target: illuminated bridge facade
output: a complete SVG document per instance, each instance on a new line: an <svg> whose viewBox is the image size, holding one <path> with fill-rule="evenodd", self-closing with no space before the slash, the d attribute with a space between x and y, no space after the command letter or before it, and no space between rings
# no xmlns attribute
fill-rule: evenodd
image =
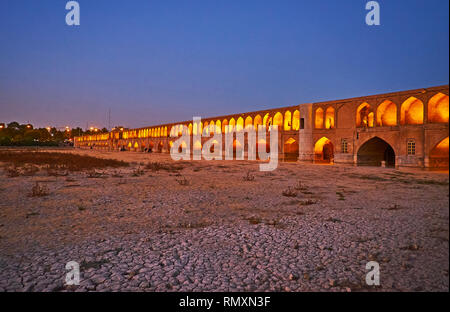
<svg viewBox="0 0 450 312"><path fill-rule="evenodd" d="M361 165L431 168L448 168L449 152L449 86L435 87L340 100L315 103L237 114L202 119L202 123L194 124L192 120L135 129L116 129L109 133L75 138L75 147L108 150L124 150L138 152L153 152L168 153L174 141L181 137L183 126L187 128L191 138L189 143L191 151L202 146L210 137L204 137L195 142L191 139L199 133L224 135L231 131L243 131L250 126L266 125L267 129L274 125L278 126L278 144L279 158L284 160L311 161L318 163L343 163ZM269 149L270 130L266 132L266 139L257 138L257 148ZM247 151L247 139L243 148ZM222 143L224 150L225 140L223 136ZM235 141L234 148L239 143Z"/></svg>

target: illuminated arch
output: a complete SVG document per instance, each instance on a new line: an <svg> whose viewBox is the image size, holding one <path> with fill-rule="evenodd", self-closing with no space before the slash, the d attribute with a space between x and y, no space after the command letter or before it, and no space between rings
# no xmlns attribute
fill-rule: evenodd
<svg viewBox="0 0 450 312"><path fill-rule="evenodd" d="M202 145L200 141L198 139L194 144L193 146L194 150L200 150L202 149Z"/></svg>
<svg viewBox="0 0 450 312"><path fill-rule="evenodd" d="M241 131L244 127L244 119L241 117L240 116L237 120L236 125L236 131Z"/></svg>
<svg viewBox="0 0 450 312"><path fill-rule="evenodd" d="M197 133L197 124L196 121L193 125L193 135L197 135L198 131Z"/></svg>
<svg viewBox="0 0 450 312"><path fill-rule="evenodd" d="M190 136L192 133L192 129L193 131L192 127L193 129L192 123L189 123L188 129L189 133Z"/></svg>
<svg viewBox="0 0 450 312"><path fill-rule="evenodd" d="M430 152L429 159L430 157L430 166L431 168L442 169L448 169L449 167L449 137L446 137L446 138L439 142Z"/></svg>
<svg viewBox="0 0 450 312"><path fill-rule="evenodd" d="M215 123L212 119L209 124L209 132L210 134L214 134L215 130Z"/></svg>
<svg viewBox="0 0 450 312"><path fill-rule="evenodd" d="M228 133L228 120L226 119L225 118L222 122L222 133Z"/></svg>
<svg viewBox="0 0 450 312"><path fill-rule="evenodd" d="M251 116L247 116L245 120L245 122L244 126L246 129L251 127L252 125L253 127L253 120Z"/></svg>
<svg viewBox="0 0 450 312"><path fill-rule="evenodd" d="M405 101L401 104L400 119L400 124L403 125L411 124L412 125L419 124L423 124L424 112L424 106L422 101L414 97L410 97Z"/></svg>
<svg viewBox="0 0 450 312"><path fill-rule="evenodd" d="M235 129L236 123L235 119L233 118L231 118L229 122L228 128L229 130L227 131L231 132Z"/></svg>
<svg viewBox="0 0 450 312"><path fill-rule="evenodd" d="M373 127L374 125L374 114L371 107L368 103L364 102L357 108L356 115L356 126L359 127Z"/></svg>
<svg viewBox="0 0 450 312"><path fill-rule="evenodd" d="M327 129L331 129L335 127L335 109L331 106L327 108L325 112L325 128Z"/></svg>
<svg viewBox="0 0 450 312"><path fill-rule="evenodd" d="M314 152L315 156L314 157L315 162L322 162L329 163L333 161L334 157L334 147L331 141L326 137L321 137L316 143L314 147Z"/></svg>
<svg viewBox="0 0 450 312"><path fill-rule="evenodd" d="M324 124L323 116L324 112L322 108L319 107L315 112L315 128L318 129L322 129Z"/></svg>
<svg viewBox="0 0 450 312"><path fill-rule="evenodd" d="M263 118L263 125L267 127L265 128L267 128L272 125L272 118L271 118L269 113L266 113L264 117Z"/></svg>
<svg viewBox="0 0 450 312"><path fill-rule="evenodd" d="M222 131L221 126L221 122L222 121L218 120L216 122L216 128L215 132L218 134L221 134L221 129Z"/></svg>
<svg viewBox="0 0 450 312"><path fill-rule="evenodd" d="M428 122L435 123L449 123L449 96L442 93L438 93L431 98L428 103Z"/></svg>
<svg viewBox="0 0 450 312"><path fill-rule="evenodd" d="M299 110L295 110L293 115L292 124L292 130L296 130L295 131L299 130L300 126L300 114Z"/></svg>
<svg viewBox="0 0 450 312"><path fill-rule="evenodd" d="M168 126L164 127L164 136L167 137L167 127Z"/></svg>
<svg viewBox="0 0 450 312"><path fill-rule="evenodd" d="M284 143L284 159L287 160L297 160L299 155L299 146L298 141L291 137Z"/></svg>
<svg viewBox="0 0 450 312"><path fill-rule="evenodd" d="M278 130L281 130L283 126L283 115L279 112L278 112L274 115L273 120L273 125L274 125L278 126Z"/></svg>
<svg viewBox="0 0 450 312"><path fill-rule="evenodd" d="M287 110L284 115L284 129L285 131L289 131L291 130L292 122L292 115L290 111L288 110Z"/></svg>
<svg viewBox="0 0 450 312"><path fill-rule="evenodd" d="M263 125L262 117L259 114L255 116L254 120L254 124L255 130L258 130L258 126L261 125Z"/></svg>
<svg viewBox="0 0 450 312"><path fill-rule="evenodd" d="M387 100L385 100L378 106L377 111L376 117L377 119L377 125L380 126L396 126L397 124L397 108L396 104L391 101Z"/></svg>

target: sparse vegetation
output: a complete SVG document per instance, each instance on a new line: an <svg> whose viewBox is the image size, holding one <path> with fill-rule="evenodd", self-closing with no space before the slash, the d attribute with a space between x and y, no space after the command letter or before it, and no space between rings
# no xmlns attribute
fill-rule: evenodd
<svg viewBox="0 0 450 312"><path fill-rule="evenodd" d="M282 191L282 195L288 197L295 197L297 196L297 192L291 187L288 187L286 190Z"/></svg>
<svg viewBox="0 0 450 312"><path fill-rule="evenodd" d="M115 168L128 166L127 162L110 159L105 159L69 153L53 152L20 151L0 151L0 162L10 163L17 167L21 167L27 164L31 164L39 166L49 166L52 168L57 168L72 171L77 171L90 170L110 167Z"/></svg>
<svg viewBox="0 0 450 312"><path fill-rule="evenodd" d="M246 181L253 181L255 180L255 176L253 174L252 175L250 171L247 171L246 175L244 177L243 175L243 180Z"/></svg>
<svg viewBox="0 0 450 312"><path fill-rule="evenodd" d="M183 186L186 186L190 184L189 180L187 179L185 179L187 178L183 176L179 179L176 179L176 180L178 183L179 184Z"/></svg>
<svg viewBox="0 0 450 312"><path fill-rule="evenodd" d="M184 169L184 166L180 164L169 164L157 162L149 162L144 168L152 171L155 172L162 170L163 170L171 172L179 171Z"/></svg>
<svg viewBox="0 0 450 312"><path fill-rule="evenodd" d="M30 197L41 197L48 196L49 194L48 188L46 186L39 184L41 183L36 182L34 186L32 188L30 195Z"/></svg>
<svg viewBox="0 0 450 312"><path fill-rule="evenodd" d="M131 175L134 177L138 177L144 175L145 173L145 171L139 167L133 170Z"/></svg>

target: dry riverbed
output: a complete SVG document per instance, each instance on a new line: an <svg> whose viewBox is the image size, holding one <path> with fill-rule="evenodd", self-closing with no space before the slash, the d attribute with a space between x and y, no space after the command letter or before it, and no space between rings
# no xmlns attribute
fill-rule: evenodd
<svg viewBox="0 0 450 312"><path fill-rule="evenodd" d="M63 169L41 170L32 174L16 176L6 169L0 171L0 291L448 291L449 245L449 180L448 173L386 169L380 168L283 163L274 172L259 172L257 162L237 161L172 161L169 155L125 152L106 152L74 150L65 152L126 161L130 166L93 170L67 171ZM65 286L65 264L76 260L81 266L81 285ZM376 288L365 284L366 264L369 260L380 263L381 285Z"/></svg>

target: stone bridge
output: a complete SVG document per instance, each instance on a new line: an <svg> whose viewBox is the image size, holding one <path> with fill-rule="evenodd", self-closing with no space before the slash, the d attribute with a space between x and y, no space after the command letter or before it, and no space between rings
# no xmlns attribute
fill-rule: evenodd
<svg viewBox="0 0 450 312"><path fill-rule="evenodd" d="M274 125L278 126L278 144L279 158L288 161L311 161L317 163L342 163L362 165L448 169L449 149L449 85L435 87L382 94L340 100L315 103L207 118L202 118L201 123L193 123L192 120L133 129L116 129L106 134L84 136L75 138L75 147L115 151L153 152L168 153L174 141L181 137L183 126L191 137L189 141L191 151L202 146L210 137L204 137L194 142L193 138L200 133L204 135L222 135L222 148L224 149L225 133L243 131L250 126L266 125L266 138L257 138L257 148L269 150L270 129ZM233 147L237 148L238 141L234 141ZM243 148L247 148L247 135Z"/></svg>

